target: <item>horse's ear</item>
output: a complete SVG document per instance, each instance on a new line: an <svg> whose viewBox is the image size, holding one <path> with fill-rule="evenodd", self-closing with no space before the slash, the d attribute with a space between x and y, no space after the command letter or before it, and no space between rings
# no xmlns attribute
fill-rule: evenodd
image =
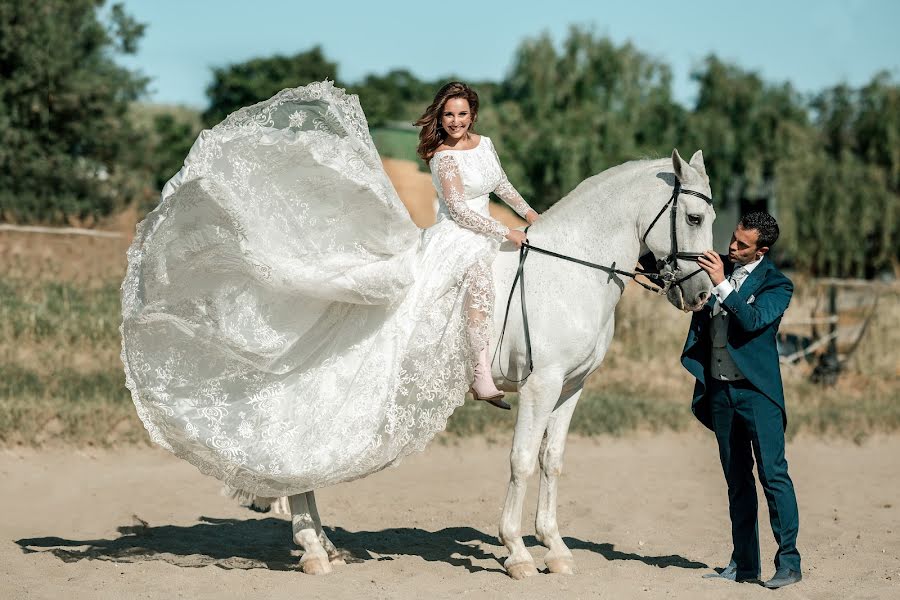
<svg viewBox="0 0 900 600"><path fill-rule="evenodd" d="M694 168L698 173L702 175L704 179L708 182L709 180L705 167L704 161L703 159L702 150L697 150L691 158L689 162L690 166Z"/></svg>
<svg viewBox="0 0 900 600"><path fill-rule="evenodd" d="M672 158L674 172L677 178L682 184L685 183L685 177L687 173L687 167L689 166L680 156L677 149L673 149Z"/></svg>

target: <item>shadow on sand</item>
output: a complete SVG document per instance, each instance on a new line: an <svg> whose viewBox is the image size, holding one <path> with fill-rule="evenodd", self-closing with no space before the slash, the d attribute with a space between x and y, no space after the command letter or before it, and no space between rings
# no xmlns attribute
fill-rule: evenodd
<svg viewBox="0 0 900 600"><path fill-rule="evenodd" d="M57 537L24 538L16 541L25 553L50 553L65 562L76 562L84 559L123 562L159 560L181 567L214 566L225 569L244 569L263 568L286 571L297 570L299 551L292 545L290 522L277 518L251 519L246 520L200 517L199 523L188 526L151 526L137 519L136 524L117 528L120 536L110 539L68 539ZM495 537L470 527L454 527L431 532L417 528L394 528L377 531L351 531L341 528L325 528L329 538L349 555L348 563L374 560L391 560L404 555L417 556L429 562L440 562L464 568L470 572L503 572L501 565L506 553ZM590 542L569 537L564 540L571 550L584 550L600 554L607 560L635 560L657 568L707 569L707 565L678 555L646 556L618 551L612 544ZM529 546L540 546L534 536L526 536L525 543ZM474 563L488 561L493 566L485 567Z"/></svg>

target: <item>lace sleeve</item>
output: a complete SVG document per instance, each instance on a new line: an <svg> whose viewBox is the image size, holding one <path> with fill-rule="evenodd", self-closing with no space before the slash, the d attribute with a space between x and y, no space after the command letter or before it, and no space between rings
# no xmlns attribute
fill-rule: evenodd
<svg viewBox="0 0 900 600"><path fill-rule="evenodd" d="M502 241L509 232L509 228L492 218L482 215L468 207L465 201L464 189L458 164L452 156L444 154L438 160L437 171L444 199L451 217L460 226Z"/></svg>
<svg viewBox="0 0 900 600"><path fill-rule="evenodd" d="M509 181L503 169L496 151L496 150L491 142L491 149L501 173L501 180L493 191L499 197L511 207L520 216L524 219L527 212L532 209L515 188Z"/></svg>

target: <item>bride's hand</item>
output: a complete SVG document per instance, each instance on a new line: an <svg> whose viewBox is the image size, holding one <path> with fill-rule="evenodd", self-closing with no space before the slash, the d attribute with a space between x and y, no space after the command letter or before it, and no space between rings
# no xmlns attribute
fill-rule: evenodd
<svg viewBox="0 0 900 600"><path fill-rule="evenodd" d="M537 221L539 217L539 213L531 209L526 213L525 218L529 225L533 224Z"/></svg>
<svg viewBox="0 0 900 600"><path fill-rule="evenodd" d="M517 248L521 248L523 243L527 240L526 235L523 231L513 229L512 228L506 236L506 238L515 244Z"/></svg>

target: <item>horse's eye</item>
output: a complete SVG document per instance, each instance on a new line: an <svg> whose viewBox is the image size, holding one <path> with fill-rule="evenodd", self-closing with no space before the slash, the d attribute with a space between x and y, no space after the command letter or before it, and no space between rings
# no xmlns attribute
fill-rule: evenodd
<svg viewBox="0 0 900 600"><path fill-rule="evenodd" d="M687 219L690 225L695 226L699 226L703 221L703 216L694 214L687 214Z"/></svg>

